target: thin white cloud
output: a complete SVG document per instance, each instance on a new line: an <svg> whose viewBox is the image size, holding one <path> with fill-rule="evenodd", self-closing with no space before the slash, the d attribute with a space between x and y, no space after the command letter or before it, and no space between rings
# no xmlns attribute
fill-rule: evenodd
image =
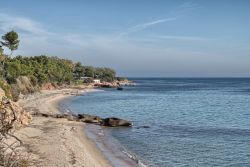
<svg viewBox="0 0 250 167"><path fill-rule="evenodd" d="M37 22L25 17L21 17L9 15L8 14L0 13L0 30L5 32L11 30L21 31L22 32L36 34L40 34L44 35L45 34L49 34L41 24Z"/></svg>
<svg viewBox="0 0 250 167"><path fill-rule="evenodd" d="M155 20L153 21L140 24L134 26L129 28L123 32L121 32L118 36L118 38L120 38L124 36L135 32L140 31L155 25L163 23L170 21L176 20L176 17L171 17L173 18L168 18Z"/></svg>
<svg viewBox="0 0 250 167"><path fill-rule="evenodd" d="M86 41L77 34L66 33L64 34L57 32L52 32L46 27L42 24L29 18L2 13L0 11L0 33L3 34L9 31L14 30L18 32L21 42L19 48L15 53L20 54L38 54L36 53L43 54L59 54L58 52L59 48L61 52L67 48L74 48L81 46L86 45ZM4 52L8 52L7 48Z"/></svg>
<svg viewBox="0 0 250 167"><path fill-rule="evenodd" d="M159 19L143 23L139 24L138 24L127 29L122 32L118 35L118 38L122 38L122 37L130 34L133 33L143 30L156 25L176 20L180 17L184 15L186 13L195 9L199 8L199 6L195 4L188 2L186 2L182 4L169 12L169 17L163 18L164 19Z"/></svg>

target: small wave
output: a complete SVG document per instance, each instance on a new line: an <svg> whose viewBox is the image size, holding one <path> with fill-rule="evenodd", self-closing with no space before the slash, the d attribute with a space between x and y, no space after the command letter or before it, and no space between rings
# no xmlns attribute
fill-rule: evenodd
<svg viewBox="0 0 250 167"><path fill-rule="evenodd" d="M132 155L134 154L128 152L128 151L124 150L122 152L128 157L133 160L138 164L138 167L150 167L144 163L139 159L138 159L136 155Z"/></svg>
<svg viewBox="0 0 250 167"><path fill-rule="evenodd" d="M250 89L233 89L229 90L225 90L224 92L232 93L236 93L249 94L250 93Z"/></svg>
<svg viewBox="0 0 250 167"><path fill-rule="evenodd" d="M100 136L104 136L104 131L101 129L97 134Z"/></svg>

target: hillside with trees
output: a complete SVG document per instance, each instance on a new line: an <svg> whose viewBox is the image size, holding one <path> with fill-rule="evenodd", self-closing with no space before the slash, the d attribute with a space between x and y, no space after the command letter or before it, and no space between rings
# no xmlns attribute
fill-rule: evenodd
<svg viewBox="0 0 250 167"><path fill-rule="evenodd" d="M88 77L92 79L98 78L102 81L109 82L113 82L116 78L116 73L113 69L88 66L83 65L79 62L74 62L70 60L64 59L57 57L50 57L45 55L37 56L33 56L29 57L21 56L12 57L13 52L18 49L19 43L20 41L18 35L15 31L11 31L2 36L2 39L0 43L0 87L5 91L6 95L10 97L16 101L20 93L31 93L38 90L42 85L47 83L51 83L55 85L71 85L78 84L84 82L80 79L83 77ZM11 52L10 56L4 53L5 49L9 49Z"/></svg>

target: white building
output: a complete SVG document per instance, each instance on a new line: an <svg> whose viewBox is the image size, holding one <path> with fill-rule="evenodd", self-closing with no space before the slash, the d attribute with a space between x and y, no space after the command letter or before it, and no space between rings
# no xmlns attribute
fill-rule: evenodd
<svg viewBox="0 0 250 167"><path fill-rule="evenodd" d="M92 81L96 84L100 84L101 83L100 79L95 79Z"/></svg>

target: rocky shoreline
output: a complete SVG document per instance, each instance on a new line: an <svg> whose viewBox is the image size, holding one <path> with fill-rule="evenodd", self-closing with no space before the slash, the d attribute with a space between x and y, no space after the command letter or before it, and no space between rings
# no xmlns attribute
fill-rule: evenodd
<svg viewBox="0 0 250 167"><path fill-rule="evenodd" d="M35 112L35 113L31 114L34 116L57 118L63 118L69 120L67 121L72 121L89 123L98 125L102 126L111 127L131 127L132 125L132 123L126 120L114 117L102 118L98 116L86 114L76 114L78 115L68 113L62 114L51 114Z"/></svg>
<svg viewBox="0 0 250 167"><path fill-rule="evenodd" d="M64 166L105 167L110 167L114 165L106 158L93 141L92 141L83 133L87 122L100 126L112 127L117 126L126 126L130 127L131 123L121 119L111 118L106 119L84 114L75 115L62 113L59 110L59 103L63 100L75 96L76 92L83 94L90 91L96 91L90 87L80 90L76 89L44 90L39 93L32 94L24 97L18 101L19 105L22 107L32 115L32 122L25 127L15 132L15 134L24 144L23 152L27 152L29 156L29 160L34 164L30 166L42 167L47 166L59 167ZM131 160L131 162L128 161L124 162L128 167L135 163Z"/></svg>
<svg viewBox="0 0 250 167"><path fill-rule="evenodd" d="M103 88L115 88L123 86L133 86L136 84L132 81L128 80L125 80L121 81L107 82L97 83L93 85L98 88L98 87Z"/></svg>
<svg viewBox="0 0 250 167"><path fill-rule="evenodd" d="M90 167L94 166L99 167L110 167L112 166L105 156L101 153L93 142L83 133L86 125L84 122L70 121L64 118L58 119L58 118L39 116L37 115L32 117L32 122L25 127L15 132L15 135L22 141L24 146L23 151L28 153L29 161L33 163L28 166L43 167L79 166ZM19 101L20 106L33 115L37 112L40 113L52 115L61 114L61 112L58 105L61 100L72 97L72 93L76 91L76 89L63 89L59 90L44 90L39 93L29 95ZM92 91L92 89L82 89L81 93Z"/></svg>
<svg viewBox="0 0 250 167"><path fill-rule="evenodd" d="M14 120L12 125L13 129L9 136L12 135L12 139L6 139L7 143L19 142L21 145L18 150L27 157L28 156L27 160L28 166L42 166L40 167L49 166L81 166L90 167L94 166L99 167L108 167L112 165L96 147L94 143L87 138L82 132L86 124L93 124L106 127L115 127L119 126L126 127L131 127L132 123L126 120L114 117L106 118L102 118L98 116L86 114L75 114L67 112L63 113L59 110L59 103L60 101L74 96L83 95L87 92L96 90L94 88L104 87L103 86L91 84L85 85L71 86L69 89L67 86L55 87L49 84L49 85L43 87L44 89L38 92L26 95L21 95L18 102L14 102L5 97L5 94L3 90L0 91L2 114L5 113L6 122L10 122ZM112 88L120 85L124 85L130 83L127 81L110 83Z"/></svg>

